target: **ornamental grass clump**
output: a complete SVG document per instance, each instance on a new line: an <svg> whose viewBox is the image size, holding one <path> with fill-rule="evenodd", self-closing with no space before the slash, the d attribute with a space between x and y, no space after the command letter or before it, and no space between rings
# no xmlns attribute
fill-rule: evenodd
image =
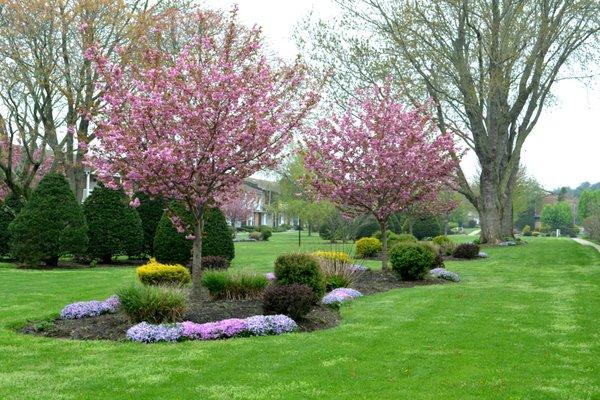
<svg viewBox="0 0 600 400"><path fill-rule="evenodd" d="M209 271L204 272L202 279L202 285L208 289L210 295L213 300L222 300L227 299L231 300L252 299L260 298L265 287L269 284L269 280L263 275L247 273L238 273L232 274L225 271Z"/></svg>
<svg viewBox="0 0 600 400"><path fill-rule="evenodd" d="M188 269L182 265L176 264L174 265L158 263L153 257L147 264L137 268L136 273L140 282L146 285L173 285L180 286L188 284L191 282L191 275Z"/></svg>
<svg viewBox="0 0 600 400"><path fill-rule="evenodd" d="M432 276L443 279L455 282L459 282L461 280L460 279L459 275L453 272L447 270L443 268L435 268L430 271L430 272Z"/></svg>
<svg viewBox="0 0 600 400"><path fill-rule="evenodd" d="M77 319L96 316L103 314L117 312L120 306L120 300L118 296L114 295L103 301L92 301L78 302L67 305L60 311L60 319Z"/></svg>
<svg viewBox="0 0 600 400"><path fill-rule="evenodd" d="M144 286L138 284L119 290L118 295L121 301L122 308L129 318L134 322L147 322L155 324L166 322L172 323L178 321L185 311L187 307L187 292L181 288L165 286Z"/></svg>
<svg viewBox="0 0 600 400"><path fill-rule="evenodd" d="M364 296L360 292L354 289L348 288L338 288L325 295L322 299L322 303L326 305L334 307L339 307L342 303Z"/></svg>
<svg viewBox="0 0 600 400"><path fill-rule="evenodd" d="M362 272L353 268L351 263L327 258L318 258L321 271L325 284L326 292L336 288L352 286L356 281L358 277Z"/></svg>

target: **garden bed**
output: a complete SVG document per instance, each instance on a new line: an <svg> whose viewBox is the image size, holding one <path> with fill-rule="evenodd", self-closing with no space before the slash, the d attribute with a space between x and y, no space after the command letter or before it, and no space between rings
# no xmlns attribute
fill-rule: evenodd
<svg viewBox="0 0 600 400"><path fill-rule="evenodd" d="M21 329L22 333L39 335L49 337L84 340L109 340L122 341L126 340L126 332L133 324L122 311L112 314L104 314L97 316L78 319L56 319L52 321L41 321L31 322ZM215 301L207 300L202 302L191 303L182 320L203 323L232 318L245 318L262 314L262 304L260 300L225 300ZM352 287L365 295L377 293L399 288L408 288L416 286L447 284L446 280L431 277L420 281L400 281L394 273L368 270L360 275ZM297 321L299 330L305 332L327 329L337 326L342 319L337 309L317 304L304 319Z"/></svg>

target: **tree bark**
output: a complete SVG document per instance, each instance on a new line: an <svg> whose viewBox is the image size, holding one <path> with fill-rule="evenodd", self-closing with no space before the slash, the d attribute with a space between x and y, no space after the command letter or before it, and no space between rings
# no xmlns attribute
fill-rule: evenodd
<svg viewBox="0 0 600 400"><path fill-rule="evenodd" d="M388 271L388 256L387 252L388 248L387 231L387 221L379 221L380 227L380 229L382 233L382 250L381 254L382 268L383 271Z"/></svg>
<svg viewBox="0 0 600 400"><path fill-rule="evenodd" d="M190 301L198 301L202 299L202 286L201 282L202 278L202 237L204 221L204 214L201 209L197 220L194 232L195 236L193 246L192 273L192 287L190 293Z"/></svg>

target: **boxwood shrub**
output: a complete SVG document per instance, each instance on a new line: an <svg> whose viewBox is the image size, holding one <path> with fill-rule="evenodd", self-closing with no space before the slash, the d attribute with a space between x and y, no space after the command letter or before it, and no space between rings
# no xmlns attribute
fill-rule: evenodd
<svg viewBox="0 0 600 400"><path fill-rule="evenodd" d="M389 255L392 269L404 280L422 280L433 266L436 258L433 250L428 245L420 243L400 243L392 248Z"/></svg>
<svg viewBox="0 0 600 400"><path fill-rule="evenodd" d="M277 258L274 265L274 270L277 281L279 285L304 284L310 287L318 298L323 296L325 289L325 285L324 278L318 260L314 257L307 254L293 253L281 255Z"/></svg>
<svg viewBox="0 0 600 400"><path fill-rule="evenodd" d="M356 255L361 258L370 257L376 256L382 249L382 244L380 240L376 238L372 237L367 237L359 239L355 244L356 248Z"/></svg>

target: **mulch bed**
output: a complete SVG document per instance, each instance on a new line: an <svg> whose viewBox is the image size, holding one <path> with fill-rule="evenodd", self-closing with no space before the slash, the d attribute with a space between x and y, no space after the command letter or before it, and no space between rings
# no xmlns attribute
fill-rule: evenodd
<svg viewBox="0 0 600 400"><path fill-rule="evenodd" d="M31 322L20 330L22 333L33 334L49 337L86 340L96 340L100 339L121 341L126 339L125 334L128 328L133 325L123 312L112 314L105 314L95 317L91 317L73 320L65 320L57 319L53 321ZM262 314L262 305L260 300L225 300L215 301L207 300L203 302L191 303L182 319L200 323L215 321L231 318L244 318ZM408 288L416 286L447 284L446 280L431 278L420 281L401 281L393 273L369 270L363 273L352 287L365 295L377 293L399 288ZM334 308L318 305L301 321L297 321L300 331L307 332L332 328L338 325L341 321L339 311Z"/></svg>

